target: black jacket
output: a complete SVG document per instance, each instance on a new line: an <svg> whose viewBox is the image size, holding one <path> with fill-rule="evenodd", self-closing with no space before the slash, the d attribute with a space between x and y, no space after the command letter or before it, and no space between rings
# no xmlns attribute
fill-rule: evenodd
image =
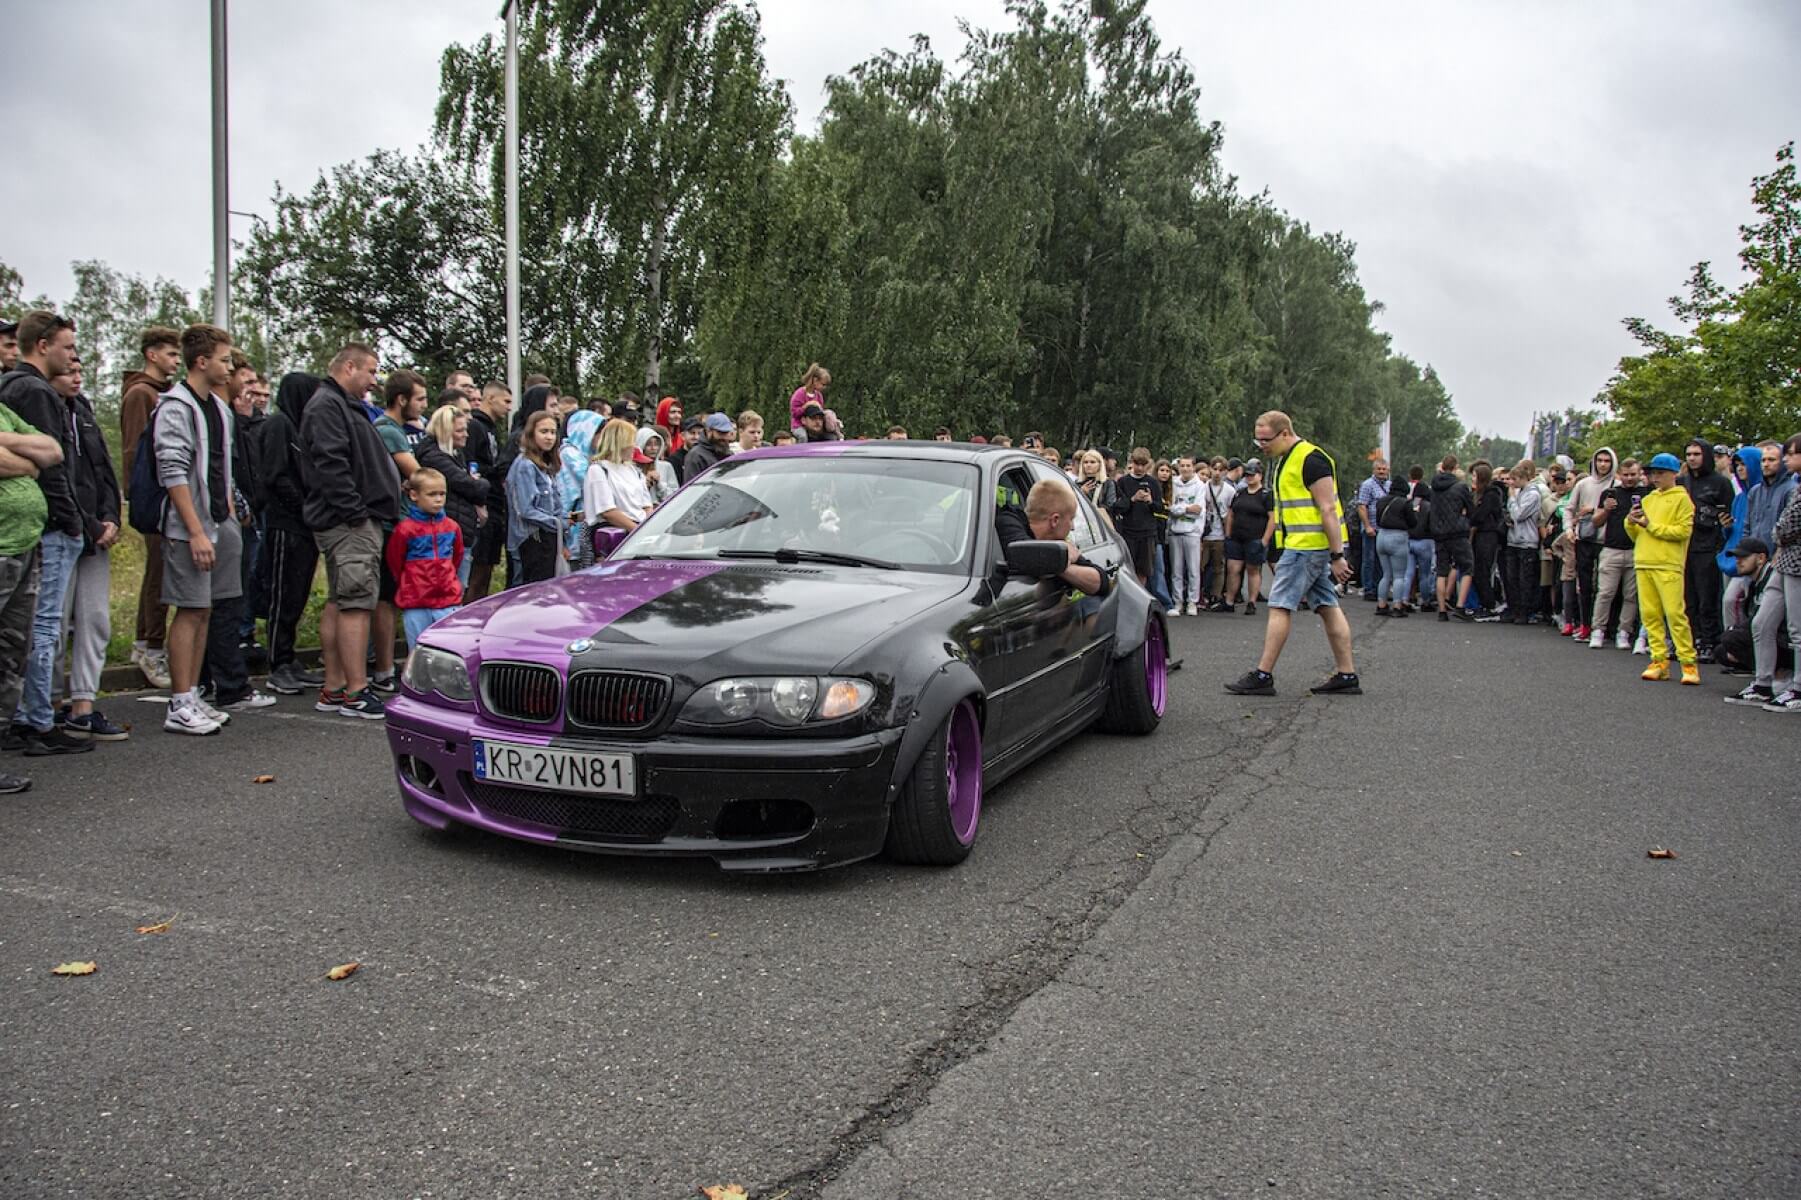
<svg viewBox="0 0 1801 1200"><path fill-rule="evenodd" d="M121 525L121 490L106 441L90 401L85 395L78 395L74 400L66 402L73 426L72 437L75 452L66 462L76 504L83 520L85 543L83 554L91 554L96 550L103 524Z"/></svg>
<svg viewBox="0 0 1801 1200"><path fill-rule="evenodd" d="M1157 531L1159 518L1167 519L1167 508L1162 497L1162 485L1151 475L1136 477L1128 473L1115 481L1115 493L1112 508L1112 515L1116 528L1123 534L1136 537L1154 537Z"/></svg>
<svg viewBox="0 0 1801 1200"><path fill-rule="evenodd" d="M488 505L491 523L498 517L503 528L508 509L505 485L505 471L502 465L507 439L486 412L477 409L472 411L468 424L468 438L464 452L466 462L475 468L480 478L489 484Z"/></svg>
<svg viewBox="0 0 1801 1200"><path fill-rule="evenodd" d="M0 403L5 403L23 420L57 440L64 453L64 462L40 470L37 481L45 497L48 511L46 531L57 531L72 537L83 537L85 524L75 498L68 468L75 454L66 402L34 366L21 360L13 370L0 377Z"/></svg>
<svg viewBox="0 0 1801 1200"><path fill-rule="evenodd" d="M1687 445L1703 447L1700 470L1692 474L1685 472L1680 478L1681 485L1689 492L1695 507L1693 530L1688 549L1690 555L1704 554L1715 555L1724 547L1724 534L1719 523L1721 513L1730 513L1735 496L1731 482L1714 470L1712 446L1701 440L1693 440Z"/></svg>
<svg viewBox="0 0 1801 1200"><path fill-rule="evenodd" d="M361 403L350 398L333 378L326 377L304 408L300 424L303 478L306 493L303 511L307 526L317 532L371 518L387 527L397 524L402 510L398 470Z"/></svg>
<svg viewBox="0 0 1801 1200"><path fill-rule="evenodd" d="M256 468L254 502L266 525L298 536L311 536L304 515L305 493L303 470L304 455L298 424L307 402L319 388L320 378L297 371L285 375L279 383L274 405L267 419L257 426L252 449Z"/></svg>
<svg viewBox="0 0 1801 1200"><path fill-rule="evenodd" d="M730 450L716 448L710 442L703 440L687 450L686 454L679 468L682 482L687 482L730 455Z"/></svg>
<svg viewBox="0 0 1801 1200"><path fill-rule="evenodd" d="M1472 494L1475 502L1472 523L1473 531L1504 535L1508 522L1505 488L1497 480L1493 482L1478 495Z"/></svg>
<svg viewBox="0 0 1801 1200"><path fill-rule="evenodd" d="M478 526L476 508L487 504L491 488L488 480L477 478L469 472L465 450L447 454L430 435L415 444L414 452L419 467L437 470L445 476L447 488L445 514L461 528L466 548L473 546Z"/></svg>
<svg viewBox="0 0 1801 1200"><path fill-rule="evenodd" d="M1431 537L1437 540L1452 539L1469 534L1474 510L1473 495L1468 485L1449 472L1439 471L1434 476L1430 485L1429 529Z"/></svg>
<svg viewBox="0 0 1801 1200"><path fill-rule="evenodd" d="M1396 483L1375 505L1373 515L1379 530L1385 529L1404 532L1411 538L1423 536L1423 531L1418 530L1409 488L1403 483Z"/></svg>

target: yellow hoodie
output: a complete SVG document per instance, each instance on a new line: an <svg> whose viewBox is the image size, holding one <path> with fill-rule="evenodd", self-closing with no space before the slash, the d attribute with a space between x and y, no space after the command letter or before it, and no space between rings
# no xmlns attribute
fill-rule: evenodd
<svg viewBox="0 0 1801 1200"><path fill-rule="evenodd" d="M1694 504L1687 491L1679 485L1652 491L1643 496L1642 505L1649 524L1642 527L1635 522L1626 521L1625 528L1634 545L1634 568L1640 571L1651 570L1681 574L1685 568L1688 544L1693 530Z"/></svg>

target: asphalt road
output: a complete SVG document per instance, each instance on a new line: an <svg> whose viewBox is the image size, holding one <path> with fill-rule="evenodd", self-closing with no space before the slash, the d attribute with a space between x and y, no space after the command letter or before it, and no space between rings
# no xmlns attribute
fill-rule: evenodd
<svg viewBox="0 0 1801 1200"><path fill-rule="evenodd" d="M1083 735L991 796L977 854L949 872L869 864L815 877L739 878L699 864L646 864L426 832L401 813L379 729L284 703L204 742L161 735L154 706L120 698L108 711L141 727L134 741L70 760L31 763L35 790L0 802L0 1196L677 1197L729 1182L765 1197L1198 1196L1794 1196L1801 1193L1801 906L1796 771L1801 721L1719 703L1735 682L1710 675L1701 689L1640 684L1630 655L1576 648L1539 630L1377 620L1353 601L1366 696L1310 699L1303 686L1329 665L1316 622L1303 616L1274 700L1238 701L1219 686L1246 666L1263 620L1213 616L1176 620L1171 713L1151 740ZM92 959L94 976L54 978L53 964ZM342 984L323 973L352 959L364 966ZM133 927L173 917L169 933L140 937Z"/></svg>

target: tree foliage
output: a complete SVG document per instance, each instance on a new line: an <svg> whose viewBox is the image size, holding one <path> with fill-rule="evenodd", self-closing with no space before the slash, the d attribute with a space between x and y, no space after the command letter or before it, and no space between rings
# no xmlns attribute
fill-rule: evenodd
<svg viewBox="0 0 1801 1200"><path fill-rule="evenodd" d="M1753 221L1740 227L1742 283L1729 289L1718 282L1707 262L1695 265L1682 292L1668 302L1683 330L1670 333L1644 318L1630 317L1623 322L1643 352L1623 358L1600 398L1613 415L1596 434L1597 440L1614 443L1625 453L1675 449L1692 436L1742 445L1766 437L1786 438L1801 428L1801 189L1792 141L1777 150L1775 169L1752 180Z"/></svg>

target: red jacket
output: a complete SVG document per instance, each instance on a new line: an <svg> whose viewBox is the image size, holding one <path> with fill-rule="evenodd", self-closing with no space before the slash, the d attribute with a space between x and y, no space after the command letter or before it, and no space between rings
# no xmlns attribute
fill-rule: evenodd
<svg viewBox="0 0 1801 1200"><path fill-rule="evenodd" d="M464 549L460 527L443 513L430 518L409 503L407 515L390 535L385 550L386 563L398 583L394 605L400 609L442 609L460 606L462 593L458 572Z"/></svg>

